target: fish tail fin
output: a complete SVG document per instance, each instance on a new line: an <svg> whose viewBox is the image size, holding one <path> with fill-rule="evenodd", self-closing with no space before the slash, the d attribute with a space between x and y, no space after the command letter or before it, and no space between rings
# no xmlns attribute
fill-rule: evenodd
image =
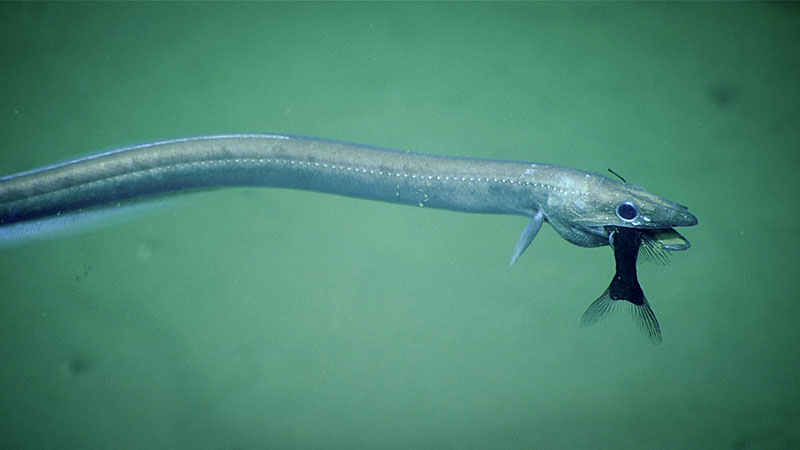
<svg viewBox="0 0 800 450"><path fill-rule="evenodd" d="M660 327L655 315L643 294L640 299L637 299L637 304L630 301L623 301L630 306L631 312L640 329L646 334L653 344L661 344L662 338ZM619 301L625 299L616 299L612 298L609 288L587 308L581 319L581 326L587 326L596 323L613 311L616 307Z"/></svg>
<svg viewBox="0 0 800 450"><path fill-rule="evenodd" d="M614 310L616 306L616 301L612 300L610 296L610 290L606 289L604 293L591 304L584 313L581 319L581 326L587 326L598 322L608 314Z"/></svg>

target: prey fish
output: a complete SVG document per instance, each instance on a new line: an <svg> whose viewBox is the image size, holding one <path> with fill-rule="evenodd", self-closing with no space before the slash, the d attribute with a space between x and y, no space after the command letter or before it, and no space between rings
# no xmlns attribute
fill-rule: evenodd
<svg viewBox="0 0 800 450"><path fill-rule="evenodd" d="M637 261L641 253L648 259L664 263L668 261L668 251L684 250L690 247L689 242L673 229L660 229L652 230L612 226L608 226L609 240L614 252L616 267L615 274L609 286L599 298L592 303L582 316L582 325L593 324L615 309L621 303L628 303L639 327L650 339L654 344L662 343L662 333L657 319L638 281L637 268Z"/></svg>

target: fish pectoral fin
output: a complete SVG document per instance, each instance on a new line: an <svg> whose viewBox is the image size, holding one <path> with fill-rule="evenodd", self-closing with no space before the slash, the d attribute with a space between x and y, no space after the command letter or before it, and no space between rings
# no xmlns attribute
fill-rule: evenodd
<svg viewBox="0 0 800 450"><path fill-rule="evenodd" d="M659 324L652 309L644 296L641 297L641 303L635 303L622 299L613 299L609 288L587 308L581 319L581 326L587 326L596 323L608 314L614 310L619 302L623 302L629 305L632 309L632 313L639 327L650 339L653 344L659 344L663 341Z"/></svg>
<svg viewBox="0 0 800 450"><path fill-rule="evenodd" d="M540 209L533 217L523 230L518 239L516 244L509 264L507 268L507 273L518 259L529 246L541 228L544 221L544 214Z"/></svg>

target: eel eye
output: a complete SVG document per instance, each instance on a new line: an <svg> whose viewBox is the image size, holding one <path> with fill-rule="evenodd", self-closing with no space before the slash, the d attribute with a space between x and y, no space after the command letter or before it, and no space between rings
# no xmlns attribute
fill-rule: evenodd
<svg viewBox="0 0 800 450"><path fill-rule="evenodd" d="M639 215L638 209L636 207L631 201L626 201L621 203L616 207L615 212L618 217L622 220L626 222L630 222L636 219Z"/></svg>

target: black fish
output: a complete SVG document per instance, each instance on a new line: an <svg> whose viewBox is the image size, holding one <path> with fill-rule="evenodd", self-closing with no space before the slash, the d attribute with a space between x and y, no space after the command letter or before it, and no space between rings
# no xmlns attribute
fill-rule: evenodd
<svg viewBox="0 0 800 450"><path fill-rule="evenodd" d="M656 344L662 343L661 329L638 281L636 263L641 249L644 255L658 262L667 262L669 256L666 250L683 250L689 247L689 243L679 234L672 229L654 230L645 230L623 227L608 227L610 231L609 238L614 251L616 266L616 273L609 286L601 296L590 305L582 317L582 325L588 325L596 322L616 307L618 301L623 300L631 305L634 317L642 331Z"/></svg>

